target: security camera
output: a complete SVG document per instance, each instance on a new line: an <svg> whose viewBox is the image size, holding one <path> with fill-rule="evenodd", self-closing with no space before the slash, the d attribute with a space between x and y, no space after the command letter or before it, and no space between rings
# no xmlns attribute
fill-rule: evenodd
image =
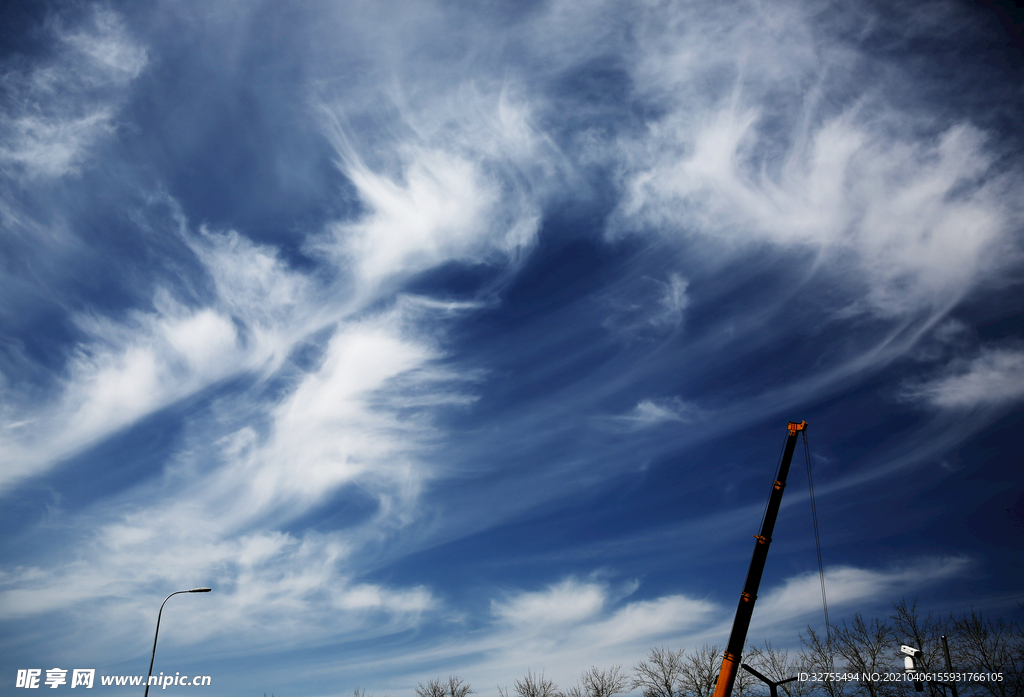
<svg viewBox="0 0 1024 697"><path fill-rule="evenodd" d="M904 669L909 672L914 671L916 667L915 662L915 658L921 655L922 651L919 649L906 645L901 645L901 652L906 656L904 660L905 664Z"/></svg>

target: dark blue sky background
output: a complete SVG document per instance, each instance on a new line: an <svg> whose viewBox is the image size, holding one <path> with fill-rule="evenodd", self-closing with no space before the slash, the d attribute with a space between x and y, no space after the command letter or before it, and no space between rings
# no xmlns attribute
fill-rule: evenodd
<svg viewBox="0 0 1024 697"><path fill-rule="evenodd" d="M1022 253L1022 12L1006 4L773 2L295 3L35 3L4 9L0 50L0 669L9 687L19 668L95 667L100 674L143 673L156 609L171 590L211 585L213 594L173 598L163 620L156 670L213 675L218 694L339 695L356 687L401 696L434 675L460 673L484 695L533 668L566 686L590 665L633 664L652 647L725 643L787 420L808 420L831 617L884 616L904 596L939 614L971 609L1021 619L1024 544ZM823 623L803 457L797 453L749 638L794 648L804 627Z"/></svg>

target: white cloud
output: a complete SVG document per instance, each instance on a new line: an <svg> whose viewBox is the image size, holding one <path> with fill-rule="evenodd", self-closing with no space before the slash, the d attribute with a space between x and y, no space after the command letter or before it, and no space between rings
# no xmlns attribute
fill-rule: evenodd
<svg viewBox="0 0 1024 697"><path fill-rule="evenodd" d="M905 594L912 594L941 581L963 575L972 565L972 561L963 556L912 560L904 564L882 569L870 569L847 566L827 568L825 572L825 584L827 600L832 609L841 613L850 609L858 610L866 604L889 604ZM790 622L821 613L822 607L820 580L817 574L810 573L787 579L783 584L772 589L757 601L755 616L758 626L765 627Z"/></svg>
<svg viewBox="0 0 1024 697"><path fill-rule="evenodd" d="M356 189L366 212L355 221L338 222L329 227L329 239L320 246L354 271L362 293L392 279L401 279L448 261L513 264L532 246L539 224L546 187L560 165L552 143L532 126L528 109L505 89L486 94L459 84L414 112L407 107L394 130L410 134L389 144L396 161L370 166L343 126L345 114L341 107L321 107L330 137L338 155L338 165Z"/></svg>
<svg viewBox="0 0 1024 697"><path fill-rule="evenodd" d="M320 642L339 635L365 639L415 626L423 615L437 608L437 600L422 586L399 588L353 581L344 568L348 551L337 535L306 534L300 539L278 532L263 532L217 541L198 536L169 538L161 530L159 548L154 552L153 540L121 544L117 554L93 545L87 551L103 555L61 567L19 569L0 578L0 619L15 620L50 612L72 612L81 621L68 628L63 650L70 657L95 655L84 635L103 636L106 649L129 655L146 642L153 610L166 595L165 588L187 588L206 584L214 589L209 596L177 598L172 611L175 632L161 633L162 646L216 641L219 651L255 651Z"/></svg>
<svg viewBox="0 0 1024 697"><path fill-rule="evenodd" d="M425 425L410 419L400 420L388 410L389 382L404 375L407 380L437 387L447 375L420 370L438 356L430 346L402 337L398 325L406 319L396 313L377 320L342 326L328 343L320 366L302 379L288 397L270 411L270 437L243 455L234 455L216 479L212 489L231 503L228 507L244 519L283 505L298 513L331 494L342 484L356 481L379 497L382 516L402 516L401 511L415 499L423 474L412 466L413 446Z"/></svg>
<svg viewBox="0 0 1024 697"><path fill-rule="evenodd" d="M654 646L682 647L690 651L706 643L724 645L731 629L735 607L733 599L723 605L704 599L674 594L645 599L632 599L640 584L633 584L619 591L601 582L567 578L542 590L513 593L491 603L494 625L487 631L476 630L467 636L452 638L420 651L379 659L387 668L387 689L403 674L413 685L425 662L443 666L443 671L462 675L475 685L505 685L529 670L544 674L563 687L575 683L580 672L592 666L635 665ZM961 556L913 560L886 568L836 567L826 569L826 581L833 622L855 610L870 616L888 614L894 601L940 582L966 574L973 562ZM817 573L795 575L773 587L763 588L754 611L751 637L767 638L778 644L792 646L809 619L821 617L821 597Z"/></svg>
<svg viewBox="0 0 1024 697"><path fill-rule="evenodd" d="M779 173L772 173L750 158L749 152L763 145L768 135L757 129L758 114L754 107L742 112L730 107L713 114L708 123L696 126L681 119L658 125L643 143L649 154L639 156L638 169L625 178L626 196L619 211L619 229L645 225L677 235L680 228L718 237L727 244L772 243L820 250L830 265L860 287L866 307L888 316L928 307L947 308L999 264L996 256L1013 221L1013 211L1007 207L998 178L983 179L994 160L985 150L980 132L966 124L950 128L934 143L885 139L859 123L853 112L827 121L811 135L806 147L789 151Z"/></svg>
<svg viewBox="0 0 1024 697"><path fill-rule="evenodd" d="M854 45L825 37L826 32L800 3L780 2L766 8L724 2L713 9L682 6L648 7L637 23L637 49L628 64L639 96L658 105L662 115L648 121L638 134L621 137L614 158L621 172L622 198L608 228L613 237L648 229L672 239L700 237L701 249L717 248L719 253L748 252L762 245L812 252L823 270L854 292L854 308L893 318L921 310L942 312L1009 262L1010 235L1020 220L1020 211L1009 192L1019 185L1019 176L999 173L997 152L987 148L986 135L967 122L941 124L918 112L887 79L862 92L836 90L846 73L867 61ZM916 130L893 126L909 123L928 126Z"/></svg>
<svg viewBox="0 0 1024 697"><path fill-rule="evenodd" d="M671 324L678 326L682 320L683 314L689 304L689 298L687 294L688 281L674 273L670 275L659 303L663 309L662 313L657 316L657 322Z"/></svg>
<svg viewBox="0 0 1024 697"><path fill-rule="evenodd" d="M58 23L55 27L56 55L48 64L36 65L28 72L6 69L0 76L0 83L15 96L17 107L0 115L0 161L9 171L12 166L32 176L57 177L77 172L87 158L89 151L100 138L113 132L116 125L116 113L124 98L124 91L147 65L147 52L128 35L121 19L109 9L95 8L86 24L68 29Z"/></svg>
<svg viewBox="0 0 1024 697"><path fill-rule="evenodd" d="M219 292L212 306L196 308L184 307L163 290L157 291L152 312L135 311L122 321L81 314L75 321L91 340L79 344L68 364L57 394L48 400L39 400L37 395L7 390L2 422L23 424L14 430L8 426L0 435L9 459L0 480L0 490L52 467L56 462L158 410L225 378L249 371L271 371L282 363L293 345L321 326L308 281L283 266L273 251L247 243L234 234L206 237L205 244L196 243Z"/></svg>
<svg viewBox="0 0 1024 697"><path fill-rule="evenodd" d="M323 326L351 308L350 302L336 302L325 308L313 278L290 268L280 257L273 247L255 244L236 232L214 233L201 226L199 235L192 238L185 229L181 235L203 264L203 270L213 280L217 301L224 311L243 320L249 341L267 345L265 349L281 359L281 353L286 353L291 340L283 337L294 333L294 326Z"/></svg>
<svg viewBox="0 0 1024 697"><path fill-rule="evenodd" d="M484 233L490 222L488 213L499 203L499 190L487 181L471 161L442 151L422 150L415 153L403 174L404 183L400 184L361 167L350 167L346 173L352 180L372 214L358 223L342 225L336 232L354 258L359 259L359 272L369 282L402 271L413 272L431 267L446 259L468 260L487 254L481 243L486 240Z"/></svg>
<svg viewBox="0 0 1024 697"><path fill-rule="evenodd" d="M645 601L636 601L625 605L608 618L590 628L590 634L595 643L608 647L627 645L647 644L667 636L692 631L706 623L716 606L705 600L691 598L681 595L669 595Z"/></svg>
<svg viewBox="0 0 1024 697"><path fill-rule="evenodd" d="M6 394L1 446L10 459L8 487L155 411L241 372L258 375L274 389L219 395L215 405L187 424L187 443L165 468L129 491L115 493L73 520L89 540L62 566L20 569L0 575L0 614L7 617L73 609L92 636L115 638L107 646L138 647L163 586L214 585L217 601L192 620L192 639L243 635L238 650L371 636L416 626L442 605L429 588L364 582L361 554L384 548L396 531L407 531L400 553L416 546L419 495L436 470L427 460L436 440L430 408L472 401L457 379L435 365L444 352L423 328L474 306L406 301L391 293L401 280L449 262L514 265L533 245L545 203L559 187L580 196L566 158L537 125L565 105L552 97L514 93L514 77L478 88L425 60L419 69L442 77L392 106L400 113L370 141L333 109L344 127L330 127L341 170L353 184L361 215L332 223L318 245L332 266L315 278L291 268L272 250L233 233L186 235L214 289L212 300L188 307L158 293L152 307L119 319L79 317L89 337L71 361L60 394L41 406L24 395ZM736 66L783 83L804 84L817 61L814 32L793 8L739 23L740 7L638 4L640 24L622 58L633 91L660 116L614 142L591 129L574 137L576 161L618 169L625 193L615 223L625 229L704 230L724 245L818 249L833 271L861 284L865 305L882 315L951 302L997 265L991 260L1011 219L981 133L962 123L928 143L890 134L853 108L822 120L808 118L790 143L772 132L765 95L727 94ZM639 601L597 582L567 579L544 590L510 594L491 603L493 630L431 649L435 658L485 654L480 683L506 680L511 669L558 663L566 681L593 662L631 661L661 641L693 642L726 612L707 600L674 594ZM65 36L66 54L81 60L81 73L60 62L22 77L23 93L76 95L77 110L14 114L3 125L9 144L0 157L36 176L60 176L80 170L100 138L116 126L120 94L145 66L146 53L129 41L113 15L99 13L94 28ZM622 52L614 32L630 22L606 21L615 4L556 2L530 12L520 26L478 37L486 54L518 31L549 38L523 45L549 75L571 72L591 59ZM840 606L951 572L953 563L904 571L831 570ZM670 272L642 302L642 323L671 331L681 326L690 304L688 280ZM329 533L283 532L328 500L349 494L370 500L366 516ZM695 421L702 412L679 398L651 399L616 417L630 429ZM792 618L816 598L812 580L802 577L768 593L758 606L766 617ZM956 385L921 394L935 404L953 394L987 394L985 389ZM289 364L288 354L304 343L315 349L311 367ZM491 524L496 513L486 509L474 525ZM1017 364L993 362L1012 378ZM393 48L421 58L415 44ZM781 142L781 156L763 156Z"/></svg>
<svg viewBox="0 0 1024 697"><path fill-rule="evenodd" d="M355 555L410 523L422 483L432 472L420 459L433 436L428 409L437 404L462 403L462 380L432 365L440 353L419 328L453 312L448 306L412 301L322 326L313 322L331 314L312 297L312 286L281 265L270 252L230 235L209 238L206 254L222 262L215 270L219 309L187 310L161 297L158 313L141 315L130 325L93 320L110 349L84 367L52 410L82 439L99 437L162 404L244 369L289 379L275 399L250 401L261 388L221 400L211 413L192 423L192 438L160 475L102 501L102 508L76 515L91 531L89 543L77 548L65 564L0 579L0 615L8 618L61 610L78 612L114 643L139 640L126 618L145 611L149 587L212 585L218 594L216 605L194 629L194 641L229 635L243 637L248 650L257 626L275 626L275 641L314 642L341 635L366 638L414 626L438 605L431 591L421 586L399 587L357 581ZM332 533L284 533L276 528L313 510L342 489L371 501L367 515ZM279 370L288 348L315 331L330 333L315 364L303 372ZM48 429L62 425L51 423L28 433L36 440L22 440L24 452L37 458L77 443ZM423 394L422 404L409 405L408 394ZM109 598L131 593L131 603Z"/></svg>
<svg viewBox="0 0 1024 697"><path fill-rule="evenodd" d="M212 298L200 307L187 307L158 290L151 310L131 312L126 320L79 316L78 324L89 336L69 366L60 392L44 404L26 394L8 404L4 441L17 466L4 471L8 488L141 418L229 377L249 373L264 379L244 395L222 397L201 420L191 421L189 442L161 471L129 491L112 492L97 510L77 516L92 532L91 542L75 554L76 561L48 569L30 586L23 577L9 578L0 597L0 612L9 617L64 609L91 616L93 606L103 610L92 631L128 645L138 640L124 619L144 612L148 600L108 604L108 595L143 595L151 585L212 585L218 594L217 608L195 633L196 640L227 632L252 642L251 628L274 625L277 641L319 641L328 636L370 636L412 626L437 605L429 589L356 582L354 555L410 523L429 468L421 459L431 444L430 408L471 401L459 385L474 375L456 377L437 367L436 322L474 306L392 296L389 283L451 260L514 263L533 241L540 210L492 150L526 161L541 140L506 94L489 104L490 132L474 133L472 119L451 139L424 137L404 148L398 173L388 175L372 170L351 152L342 151L342 165L355 184L367 212L357 221L332 225L333 242L319 246L336 266L313 278L286 266L272 248L253 244L237 233L190 232L182 218L176 222L212 284ZM367 516L331 534L285 534L278 529L342 491L370 501ZM306 342L316 345L318 356L307 369L286 363L294 348ZM279 385L273 398L255 394L271 380Z"/></svg>
<svg viewBox="0 0 1024 697"><path fill-rule="evenodd" d="M542 669L559 684L572 684L581 670L594 664L627 662L644 655L650 645L688 635L713 620L717 608L713 603L680 595L669 595L646 600L627 600L640 586L636 581L617 589L601 582L567 578L540 591L521 592L490 603L495 624L486 634L476 633L471 640L459 640L428 652L434 660L446 655L446 662L478 684L503 684L531 668L539 673ZM408 659L413 664L426 657L413 655ZM467 655L474 658L462 667Z"/></svg>
<svg viewBox="0 0 1024 697"><path fill-rule="evenodd" d="M148 64L147 51L131 39L120 17L108 8L95 8L91 17L91 25L61 33L60 39L77 53L76 58L85 57L87 65L83 68L79 63L77 68L83 79L97 85L125 83L137 77ZM54 76L48 75L47 81Z"/></svg>
<svg viewBox="0 0 1024 697"><path fill-rule="evenodd" d="M607 315L602 325L628 342L641 341L663 338L682 329L686 313L691 301L688 293L689 281L676 273L669 273L664 281L645 275L628 281L606 295Z"/></svg>
<svg viewBox="0 0 1024 697"><path fill-rule="evenodd" d="M643 399L629 412L616 418L639 430L668 423L688 423L701 418L702 411L697 407L684 401L678 397L663 399Z"/></svg>
<svg viewBox="0 0 1024 697"><path fill-rule="evenodd" d="M596 583L582 583L574 579L566 579L542 591L521 594L502 602L492 600L491 609L493 614L502 621L526 631L540 633L550 631L559 626L577 624L593 617L603 609L607 589Z"/></svg>
<svg viewBox="0 0 1024 697"><path fill-rule="evenodd" d="M942 374L929 380L905 386L902 393L905 398L942 409L958 410L1009 405L1024 399L1024 351L1011 348L983 349L974 359L953 361Z"/></svg>

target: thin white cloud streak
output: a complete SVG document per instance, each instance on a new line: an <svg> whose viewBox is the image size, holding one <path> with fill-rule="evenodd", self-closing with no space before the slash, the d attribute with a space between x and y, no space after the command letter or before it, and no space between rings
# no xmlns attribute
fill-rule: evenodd
<svg viewBox="0 0 1024 697"><path fill-rule="evenodd" d="M362 669L373 671L379 660L380 680L373 689L397 692L410 690L423 676L438 672L460 674L484 694L491 694L493 685L507 685L530 669L544 674L563 687L576 683L579 673L593 665L635 665L652 647L664 645L694 649L706 643L724 644L732 625L735 604L720 605L705 599L676 594L646 599L631 598L640 586L636 582L619 588L600 581L569 577L540 590L514 592L491 602L492 624L486 629L469 632L464 638L450 638L420 651L360 660ZM826 569L826 582L834 620L851 611L888 613L892 602L943 580L962 576L971 569L971 560L959 557L914 560L900 566L878 569L845 566ZM758 644L764 637L785 645L797 645L797 634L822 613L817 574L800 574L764 591L756 604L750 640Z"/></svg>
<svg viewBox="0 0 1024 697"><path fill-rule="evenodd" d="M691 299L688 293L689 281L676 272L670 272L664 281L645 275L627 284L625 288L609 293L606 301L608 308L607 317L602 324L605 328L618 334L627 342L664 337L681 331Z"/></svg>
<svg viewBox="0 0 1024 697"><path fill-rule="evenodd" d="M554 627L576 623L588 619L600 611L605 604L606 589L598 583L582 583L574 579L566 579L542 591L521 593L506 601L491 600L491 612L498 620L519 629L540 634L548 632Z"/></svg>
<svg viewBox="0 0 1024 697"><path fill-rule="evenodd" d="M707 625L719 608L710 602L681 595L669 595L647 600L626 600L640 585L634 582L618 588L599 582L567 578L542 590L516 593L492 602L492 625L486 630L474 632L463 638L450 639L433 647L405 655L398 660L411 667L428 663L444 665L446 671L457 671L475 685L483 686L508 684L531 668L567 685L574 682L579 672L596 662L617 663L644 655L651 642L661 642ZM415 673L405 673L392 655L385 659L390 665L389 681L403 674L414 680ZM383 684L381 689L397 689L406 685Z"/></svg>
<svg viewBox="0 0 1024 697"><path fill-rule="evenodd" d="M232 233L220 236L206 234L193 244L219 294L212 306L194 308L180 304L166 291L158 289L153 300L154 311L133 311L126 320L114 321L100 316L78 315L76 322L89 339L75 347L55 396L40 402L34 393L25 393L12 386L6 389L0 438L8 458L0 480L0 490L8 489L23 479L49 470L56 462L166 406L230 376L259 369L271 371L285 360L292 345L323 325L322 317L315 317L315 301L311 282L283 266L272 249L256 246Z"/></svg>
<svg viewBox="0 0 1024 697"><path fill-rule="evenodd" d="M148 64L147 51L128 34L121 18L110 9L94 8L84 25L68 28L58 21L51 27L55 42L55 56L46 63L25 71L8 68L0 74L0 83L12 97L10 108L0 115L0 161L7 172L20 171L32 177L57 177L76 173L83 166L91 149L99 139L113 132L117 124L117 112L125 96L126 89Z"/></svg>
<svg viewBox="0 0 1024 697"><path fill-rule="evenodd" d="M959 359L946 366L940 374L926 381L905 385L901 392L903 398L942 410L959 411L978 408L1010 406L1024 399L1024 351L1013 348L983 348L979 354L970 359Z"/></svg>
<svg viewBox="0 0 1024 697"><path fill-rule="evenodd" d="M50 647L72 658L96 660L95 640L101 636L106 656L134 657L144 645L154 610L168 587L185 588L209 584L215 591L196 606L174 614L174 625L161 635L162 645L171 650L180 645L206 644L227 655L317 644L340 635L366 640L416 626L438 604L429 590L421 586L398 588L356 581L344 567L347 545L338 535L305 534L301 539L272 530L221 540L201 539L199 535L171 540L160 530L150 530L151 539L123 543L116 550L97 544L86 549L92 554L60 570L18 569L0 576L0 613L7 622L24 622L55 613L74 618Z"/></svg>
<svg viewBox="0 0 1024 697"><path fill-rule="evenodd" d="M843 566L826 569L825 584L828 603L833 610L843 611L869 604L890 603L909 592L915 593L942 581L962 576L972 568L974 562L965 556L915 560L909 563L880 570ZM805 620L822 610L820 580L817 574L810 573L800 576L792 577L759 599L756 606L757 629L791 625L795 620Z"/></svg>

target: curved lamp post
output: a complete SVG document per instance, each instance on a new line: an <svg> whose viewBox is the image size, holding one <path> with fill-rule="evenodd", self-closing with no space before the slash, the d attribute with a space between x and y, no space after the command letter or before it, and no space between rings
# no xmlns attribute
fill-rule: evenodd
<svg viewBox="0 0 1024 697"><path fill-rule="evenodd" d="M213 589L206 587L193 588L193 589L174 592L167 596L160 607L157 624L150 664L146 682L146 687L144 697L148 697L149 679L152 673L152 669L154 661L160 622L164 605L170 597L177 594L184 593L198 593L209 592Z"/></svg>

